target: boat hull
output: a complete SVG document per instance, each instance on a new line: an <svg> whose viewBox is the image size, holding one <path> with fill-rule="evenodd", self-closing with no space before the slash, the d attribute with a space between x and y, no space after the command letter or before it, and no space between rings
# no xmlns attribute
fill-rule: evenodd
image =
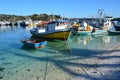
<svg viewBox="0 0 120 80"><path fill-rule="evenodd" d="M71 33L70 29L66 30L60 30L49 33L45 32L47 33L42 33L36 34L31 32L31 33L33 36L34 37L38 37L44 39L53 39L66 40L68 39Z"/></svg>
<svg viewBox="0 0 120 80"><path fill-rule="evenodd" d="M76 34L79 35L95 35L107 33L107 30L96 30L95 32L87 31L77 31Z"/></svg>
<svg viewBox="0 0 120 80"><path fill-rule="evenodd" d="M96 31L92 33L92 35L103 34L107 33L107 30L96 30Z"/></svg>
<svg viewBox="0 0 120 80"><path fill-rule="evenodd" d="M108 33L114 35L120 35L120 31L116 31L108 30Z"/></svg>
<svg viewBox="0 0 120 80"><path fill-rule="evenodd" d="M114 25L116 31L120 31L120 26Z"/></svg>
<svg viewBox="0 0 120 80"><path fill-rule="evenodd" d="M82 35L91 35L92 34L91 31L78 31L77 34Z"/></svg>
<svg viewBox="0 0 120 80"><path fill-rule="evenodd" d="M27 46L33 48L41 48L45 46L46 44L47 46L47 41L43 41L35 43L33 42L28 42L25 40L21 40L21 42L25 45L23 46Z"/></svg>

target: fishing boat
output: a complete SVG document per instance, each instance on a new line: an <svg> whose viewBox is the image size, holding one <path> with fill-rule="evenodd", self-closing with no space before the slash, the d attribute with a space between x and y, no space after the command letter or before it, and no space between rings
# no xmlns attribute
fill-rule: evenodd
<svg viewBox="0 0 120 80"><path fill-rule="evenodd" d="M110 27L111 29L113 25L111 21L113 18L108 16L100 15L104 13L102 11L98 12L100 13L98 18L97 18L93 21L90 23L90 21L89 20L85 20L85 18L81 23L81 25L77 27L77 30L75 26L75 30L73 26L72 32L73 34L86 35L93 35L102 34L106 34L107 32L108 29L109 31ZM94 24L90 24L92 23L94 23Z"/></svg>
<svg viewBox="0 0 120 80"><path fill-rule="evenodd" d="M55 20L57 21L53 21L48 23L47 24L44 28L35 28L31 30L30 31L33 36L42 38L47 39L54 39L67 40L69 38L71 31L71 27L68 22L67 20Z"/></svg>
<svg viewBox="0 0 120 80"><path fill-rule="evenodd" d="M113 25L111 21L111 18L105 18L101 23L98 19L98 22L95 23L94 26L88 24L88 23L84 21L80 24L82 25L77 28L79 29L74 29L73 27L72 32L73 34L86 35L94 35L101 34L105 34L108 32L106 31L110 29L114 26Z"/></svg>
<svg viewBox="0 0 120 80"><path fill-rule="evenodd" d="M35 40L29 39L24 39L20 40L25 46L33 48L41 48L47 45L47 41L45 40L39 40L33 39Z"/></svg>
<svg viewBox="0 0 120 80"><path fill-rule="evenodd" d="M116 35L120 35L120 21L116 21L118 22L114 23L114 26L110 29L108 31L109 34Z"/></svg>
<svg viewBox="0 0 120 80"><path fill-rule="evenodd" d="M111 29L113 25L112 24L112 23L108 17L106 20L105 18L105 20L102 24L98 23L94 24L97 26L92 26L87 23L87 22L84 21L80 24L82 25L76 28L78 29L74 29L73 27L72 32L74 34L75 34L79 35L77 34L82 35L93 35L102 34L106 34L107 32L107 30ZM101 25L102 25L102 26L101 27Z"/></svg>
<svg viewBox="0 0 120 80"><path fill-rule="evenodd" d="M96 30L95 32L89 31L77 31L77 33L75 34L80 35L93 35L102 34L106 34L107 31L105 30Z"/></svg>
<svg viewBox="0 0 120 80"><path fill-rule="evenodd" d="M107 30L107 29L103 28L105 29L102 28L99 28L88 25L90 24L85 23L84 26L83 28L83 26L79 27L77 28L79 29L74 30L76 29L72 29L72 33L76 35L76 34L79 35L93 35L102 34L106 34Z"/></svg>
<svg viewBox="0 0 120 80"><path fill-rule="evenodd" d="M119 21L115 24L114 25L116 31L120 31L120 21Z"/></svg>
<svg viewBox="0 0 120 80"><path fill-rule="evenodd" d="M114 35L120 35L120 31L110 30L108 30L108 33Z"/></svg>
<svg viewBox="0 0 120 80"><path fill-rule="evenodd" d="M114 25L116 31L120 31L120 26L116 25Z"/></svg>

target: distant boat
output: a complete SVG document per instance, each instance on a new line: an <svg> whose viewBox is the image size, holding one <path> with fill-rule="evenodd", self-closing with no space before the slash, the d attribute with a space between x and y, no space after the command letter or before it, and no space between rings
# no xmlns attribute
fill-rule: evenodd
<svg viewBox="0 0 120 80"><path fill-rule="evenodd" d="M106 26L102 28L96 27L94 27L90 25L85 22L83 22L83 25L79 27L77 28L79 29L74 29L73 27L72 32L72 33L76 35L76 34L79 35L92 35L103 34L107 33L107 30L112 27L108 26Z"/></svg>
<svg viewBox="0 0 120 80"><path fill-rule="evenodd" d="M33 36L42 38L47 39L54 39L67 40L69 38L71 31L71 27L68 22L67 20L57 20L55 21L50 22L43 28L35 28L30 31Z"/></svg>
<svg viewBox="0 0 120 80"><path fill-rule="evenodd" d="M114 25L116 31L120 31L120 21L115 24Z"/></svg>
<svg viewBox="0 0 120 80"><path fill-rule="evenodd" d="M115 22L113 28L109 29L108 32L109 34L116 35L120 35L120 21L116 21L118 22L116 24Z"/></svg>
<svg viewBox="0 0 120 80"><path fill-rule="evenodd" d="M120 26L116 25L114 25L116 31L120 31Z"/></svg>
<svg viewBox="0 0 120 80"><path fill-rule="evenodd" d="M37 40L33 39L35 40L27 39L24 39L20 40L25 46L33 48L41 48L47 45L47 41L45 40Z"/></svg>
<svg viewBox="0 0 120 80"><path fill-rule="evenodd" d="M108 33L111 34L116 35L120 35L120 31L110 30L108 30Z"/></svg>
<svg viewBox="0 0 120 80"><path fill-rule="evenodd" d="M103 22L104 23L100 23L104 25L100 26L102 25L97 25L93 27L94 26L89 25L88 23L84 21L82 22L80 27L76 27L79 29L74 29L73 27L72 32L73 34L86 35L90 35L103 34L107 33L107 30L111 29L113 25L112 24L112 23L109 18L105 18ZM99 22L98 21L98 23L99 23Z"/></svg>
<svg viewBox="0 0 120 80"><path fill-rule="evenodd" d="M87 35L91 35L102 34L107 33L107 30L111 29L113 25L113 23L111 21L113 18L104 14L103 15L103 11L104 10L100 9L98 11L98 18L96 18L92 20L88 21L90 20L86 20L84 19L81 23L81 25L76 27L76 25L74 30L74 26L72 32L74 34Z"/></svg>
<svg viewBox="0 0 120 80"><path fill-rule="evenodd" d="M77 33L75 34L80 35L93 35L102 34L106 34L107 31L105 30L96 30L95 32L89 31L77 31Z"/></svg>

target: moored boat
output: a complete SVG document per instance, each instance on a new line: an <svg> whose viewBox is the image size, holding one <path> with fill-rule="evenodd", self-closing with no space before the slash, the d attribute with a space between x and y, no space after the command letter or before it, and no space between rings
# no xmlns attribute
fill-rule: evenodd
<svg viewBox="0 0 120 80"><path fill-rule="evenodd" d="M47 45L47 41L45 40L40 40L32 39L34 40L28 39L24 39L20 40L24 45L32 48L41 48Z"/></svg>
<svg viewBox="0 0 120 80"><path fill-rule="evenodd" d="M120 31L110 30L108 30L108 33L114 35L120 35Z"/></svg>
<svg viewBox="0 0 120 80"><path fill-rule="evenodd" d="M106 26L102 28L97 27L99 28L95 27L94 27L90 25L85 22L83 22L83 26L78 27L78 29L74 29L73 27L72 32L73 34L82 35L92 35L103 34L107 33L107 29L111 28L109 27L107 28Z"/></svg>
<svg viewBox="0 0 120 80"><path fill-rule="evenodd" d="M77 33L75 34L82 35L93 35L102 34L106 34L107 31L105 30L96 30L95 32L89 31L77 31Z"/></svg>
<svg viewBox="0 0 120 80"><path fill-rule="evenodd" d="M119 21L115 24L114 25L116 31L120 31L120 21Z"/></svg>
<svg viewBox="0 0 120 80"><path fill-rule="evenodd" d="M116 31L120 31L120 26L116 25L114 25Z"/></svg>
<svg viewBox="0 0 120 80"><path fill-rule="evenodd" d="M55 20L57 21L53 21L49 23L43 28L36 28L30 31L33 36L46 39L54 39L67 40L69 38L71 31L71 27L68 22L67 20Z"/></svg>
<svg viewBox="0 0 120 80"><path fill-rule="evenodd" d="M77 34L80 35L91 35L93 33L90 31L77 31Z"/></svg>
<svg viewBox="0 0 120 80"><path fill-rule="evenodd" d="M104 13L102 11L104 10L99 10L99 17L92 21L92 22L88 20L86 20L84 19L81 23L81 25L74 28L74 25L72 31L73 34L86 35L91 35L102 34L106 34L107 32L107 30L111 29L113 25L111 21L113 18L112 17L101 15Z"/></svg>

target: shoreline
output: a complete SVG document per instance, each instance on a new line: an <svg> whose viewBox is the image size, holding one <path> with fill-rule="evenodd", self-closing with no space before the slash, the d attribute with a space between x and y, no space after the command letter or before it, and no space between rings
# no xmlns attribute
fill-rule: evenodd
<svg viewBox="0 0 120 80"><path fill-rule="evenodd" d="M5 69L2 69L5 67L0 66L1 71L0 76L0 80L119 80L120 78L120 57L120 47L119 43L118 45L110 47L109 49L102 54L97 54L90 56L85 54L86 57L82 56L79 56L73 53L68 56L63 56L66 54L62 54L57 51L57 50L55 51L51 50L50 52L54 53L52 54L48 54L44 53L44 55L40 55L38 54L34 55L18 54L17 53L12 56L16 57L12 59L12 63L13 62L17 59L17 61L15 62L21 62L19 63L13 63L14 66L11 65L10 61L7 62L9 63L4 63L4 65L10 65L12 66ZM8 54L9 59L11 58ZM23 60L24 57L26 61ZM92 51L91 52L92 54Z"/></svg>

